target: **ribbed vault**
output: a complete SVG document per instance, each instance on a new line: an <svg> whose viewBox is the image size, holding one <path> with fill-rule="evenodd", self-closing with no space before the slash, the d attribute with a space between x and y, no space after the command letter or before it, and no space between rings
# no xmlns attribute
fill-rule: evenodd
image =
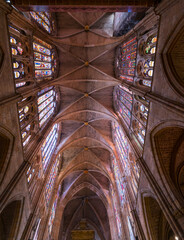
<svg viewBox="0 0 184 240"><path fill-rule="evenodd" d="M114 13L99 13L95 14L77 13L57 13L56 16L58 27L58 32L56 37L52 37L53 43L57 46L60 63L59 76L54 80L54 84L58 86L60 90L61 103L59 111L55 119L56 122L61 123L62 129L62 136L56 152L62 154L62 166L57 184L62 186L60 205L56 218L60 225L59 229L54 231L56 235L60 239L70 239L71 231L77 227L81 219L85 218L88 224L95 232L99 239L111 240L111 234L109 222L109 217L113 214L110 202L110 185L114 183L112 176L111 165L111 158L114 151L114 146L112 140L111 122L118 120L113 108L113 88L120 82L115 78L114 71L114 64L115 48L123 39L123 37L116 38L112 37L113 31Z"/></svg>

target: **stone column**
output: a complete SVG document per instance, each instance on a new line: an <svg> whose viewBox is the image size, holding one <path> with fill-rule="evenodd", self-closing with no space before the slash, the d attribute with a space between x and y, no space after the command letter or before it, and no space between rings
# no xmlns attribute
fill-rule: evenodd
<svg viewBox="0 0 184 240"><path fill-rule="evenodd" d="M0 47L2 50L2 54L3 58L2 63L0 69L0 88L1 90L0 95L0 99L3 99L14 95L15 93L15 88L13 72L12 67L12 61L10 49L10 44L8 28L7 14L10 13L12 8L2 0L0 0Z"/></svg>

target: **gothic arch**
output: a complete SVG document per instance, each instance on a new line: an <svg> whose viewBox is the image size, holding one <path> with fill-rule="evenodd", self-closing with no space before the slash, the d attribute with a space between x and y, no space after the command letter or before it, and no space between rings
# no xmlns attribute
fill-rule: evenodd
<svg viewBox="0 0 184 240"><path fill-rule="evenodd" d="M8 239L10 240L17 239L19 228L21 220L23 207L23 202L24 204L23 197L21 200L21 198L17 196L8 203L1 212L0 215L0 235L2 238L2 240L6 240Z"/></svg>
<svg viewBox="0 0 184 240"><path fill-rule="evenodd" d="M0 69L1 71L1 67L3 63L4 58L4 54L2 48L0 46Z"/></svg>
<svg viewBox="0 0 184 240"><path fill-rule="evenodd" d="M174 233L172 229L167 221L165 216L163 212L157 201L152 194L147 193L143 193L142 196L143 205L144 217L146 224L148 235L149 240L174 240Z"/></svg>
<svg viewBox="0 0 184 240"><path fill-rule="evenodd" d="M184 170L184 160L183 162L184 154L183 150L184 140L184 123L176 121L169 121L171 122L166 122L159 125L151 131L151 139L152 149L156 164L158 171L163 183L163 186L165 186L168 193L174 200L177 207L181 209L183 205L184 194L183 185L183 181L181 177Z"/></svg>
<svg viewBox="0 0 184 240"><path fill-rule="evenodd" d="M2 181L5 173L7 169L10 159L12 151L13 145L13 140L14 142L13 136L9 131L4 128L0 126L0 182Z"/></svg>
<svg viewBox="0 0 184 240"><path fill-rule="evenodd" d="M162 53L163 61L165 70L168 77L168 79L172 87L174 87L183 97L184 85L184 73L183 69L184 59L184 53L182 50L183 43L184 39L184 18L182 18L176 26L169 38Z"/></svg>

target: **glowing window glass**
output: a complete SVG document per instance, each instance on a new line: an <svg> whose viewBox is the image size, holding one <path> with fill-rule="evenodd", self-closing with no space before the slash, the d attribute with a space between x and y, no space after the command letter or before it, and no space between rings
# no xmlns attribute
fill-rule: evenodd
<svg viewBox="0 0 184 240"><path fill-rule="evenodd" d="M58 135L57 129L58 127L56 123L52 128L50 132L46 138L41 148L42 156L42 161L43 171L45 172L47 168L49 163L52 156L52 154L56 146Z"/></svg>

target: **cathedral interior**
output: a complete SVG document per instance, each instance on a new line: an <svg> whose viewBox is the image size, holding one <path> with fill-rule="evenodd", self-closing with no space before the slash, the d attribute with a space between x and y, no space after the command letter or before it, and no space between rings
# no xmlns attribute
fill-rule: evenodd
<svg viewBox="0 0 184 240"><path fill-rule="evenodd" d="M0 0L0 212L0 240L184 240L184 46L184 0L178 0L41 0Z"/></svg>

